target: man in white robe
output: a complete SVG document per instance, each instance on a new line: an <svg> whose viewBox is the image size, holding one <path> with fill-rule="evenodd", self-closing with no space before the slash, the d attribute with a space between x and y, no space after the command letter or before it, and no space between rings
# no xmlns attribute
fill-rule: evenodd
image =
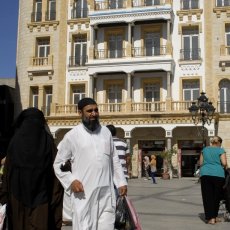
<svg viewBox="0 0 230 230"><path fill-rule="evenodd" d="M78 102L79 115L82 117L82 123L76 126L65 135L59 146L57 155L54 164L54 168L56 175L61 182L66 191L71 194L71 206L73 214L73 230L114 230L115 212L116 201L115 199L114 184L118 187L121 195L126 195L127 191L127 185L122 168L120 164L118 156L115 152L112 137L110 132L106 127L99 124L99 115L96 102L90 98L85 98ZM60 168L62 164L69 159L71 159L72 172L63 172Z"/></svg>

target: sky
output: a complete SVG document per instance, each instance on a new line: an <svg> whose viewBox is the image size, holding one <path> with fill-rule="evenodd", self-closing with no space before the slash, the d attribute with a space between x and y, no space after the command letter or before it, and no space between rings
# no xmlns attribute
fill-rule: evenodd
<svg viewBox="0 0 230 230"><path fill-rule="evenodd" d="M18 5L19 0L0 0L0 78L14 78L16 74L16 54L17 38L17 34L18 12Z"/></svg>

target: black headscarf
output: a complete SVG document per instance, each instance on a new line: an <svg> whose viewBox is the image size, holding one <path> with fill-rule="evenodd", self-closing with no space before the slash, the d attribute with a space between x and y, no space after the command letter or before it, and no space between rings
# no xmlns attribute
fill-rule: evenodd
<svg viewBox="0 0 230 230"><path fill-rule="evenodd" d="M24 204L25 206L33 208L40 204L46 203L49 198L49 188L51 186L51 179L53 171L53 164L52 153L54 146L54 142L52 136L47 131L47 125L43 113L39 110L35 108L30 108L21 112L15 123L15 132L9 145L7 153L7 159L9 167L8 175L8 179L9 192L13 194L15 198Z"/></svg>

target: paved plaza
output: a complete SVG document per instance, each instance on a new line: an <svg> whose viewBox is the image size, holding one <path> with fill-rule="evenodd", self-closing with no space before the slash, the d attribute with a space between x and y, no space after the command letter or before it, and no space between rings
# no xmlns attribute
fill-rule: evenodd
<svg viewBox="0 0 230 230"><path fill-rule="evenodd" d="M196 178L186 178L167 180L163 180L157 177L157 184L152 184L150 180L146 181L142 178L138 179L133 179L129 180L128 191L128 195L137 211L142 224L143 230L195 230L193 229L202 230L207 230L211 229L220 230L230 230L230 222L222 222L215 225L209 225L204 222L204 217L202 201L200 189L200 184L198 184ZM72 227L63 227L62 230L72 230ZM225 209L221 207L220 214L222 217Z"/></svg>

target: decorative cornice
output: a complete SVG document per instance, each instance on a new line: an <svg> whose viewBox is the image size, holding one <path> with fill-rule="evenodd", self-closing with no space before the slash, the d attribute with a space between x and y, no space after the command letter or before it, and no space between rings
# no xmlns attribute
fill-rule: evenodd
<svg viewBox="0 0 230 230"><path fill-rule="evenodd" d="M203 9L190 9L188 10L180 10L176 12L177 16L179 16L179 20L182 21L183 21L183 17L186 16L188 16L189 20L191 20L192 15L196 15L198 21L199 19L200 21L201 14L203 13Z"/></svg>
<svg viewBox="0 0 230 230"><path fill-rule="evenodd" d="M159 15L161 16L165 16L167 15L166 19L170 19L172 16L172 9L170 8L168 9L159 9L155 10L151 9L145 10L140 10L134 11L136 10L124 11L125 10L110 12L112 11L95 12L97 13L93 12L89 15L91 25L102 22L104 22L127 21L127 22L131 21L135 21L135 18L147 18L149 19L158 17Z"/></svg>
<svg viewBox="0 0 230 230"><path fill-rule="evenodd" d="M56 30L58 25L59 25L59 21L50 21L46 22L36 22L28 23L27 25L31 33L32 31L33 33L33 29L36 28L37 28L38 33L40 31L43 26L47 32L48 30L49 32L49 28L52 27L53 27L54 30Z"/></svg>
<svg viewBox="0 0 230 230"><path fill-rule="evenodd" d="M139 115L127 114L122 116L114 115L109 115L104 116L102 115L100 116L100 120L101 124L105 125L109 123L113 123L115 125L147 125L153 125L174 124L192 124L193 122L191 117L190 114L175 114L161 115L163 114L155 115ZM47 117L47 121L50 126L74 126L80 123L81 119L78 115L74 116L67 116L69 117L57 116Z"/></svg>

